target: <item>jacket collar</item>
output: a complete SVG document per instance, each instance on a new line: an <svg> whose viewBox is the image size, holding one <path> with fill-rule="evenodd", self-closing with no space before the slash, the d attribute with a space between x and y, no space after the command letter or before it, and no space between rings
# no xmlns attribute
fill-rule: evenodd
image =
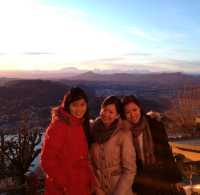
<svg viewBox="0 0 200 195"><path fill-rule="evenodd" d="M65 111L62 107L57 107L53 109L52 112L52 120L56 119L57 118L62 121L68 124L69 125L73 125L71 124L76 125L74 124L81 125L83 123L83 119L79 119Z"/></svg>

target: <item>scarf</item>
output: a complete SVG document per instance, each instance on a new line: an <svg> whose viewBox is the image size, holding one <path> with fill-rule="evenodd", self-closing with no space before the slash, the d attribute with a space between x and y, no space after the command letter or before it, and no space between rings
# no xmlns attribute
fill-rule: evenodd
<svg viewBox="0 0 200 195"><path fill-rule="evenodd" d="M133 124L131 130L132 128L133 139L136 151L136 153L139 159L141 159L142 153L143 152L144 155L143 164L149 164L147 165L154 164L156 161L154 151L154 146L153 139L152 137L150 128L147 120L145 116L143 116L140 120L138 124L134 125ZM143 136L142 134L143 147L143 151L141 151L140 145L139 142L139 137L141 134L142 132Z"/></svg>
<svg viewBox="0 0 200 195"><path fill-rule="evenodd" d="M102 144L109 140L110 138L113 134L117 128L119 120L120 119L116 119L109 127L106 127L100 118L99 116L95 121L93 126L92 131L94 142L98 142L96 143Z"/></svg>

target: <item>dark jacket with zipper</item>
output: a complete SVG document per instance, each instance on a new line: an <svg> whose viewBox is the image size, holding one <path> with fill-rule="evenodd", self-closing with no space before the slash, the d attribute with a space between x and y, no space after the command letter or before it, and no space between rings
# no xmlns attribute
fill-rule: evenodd
<svg viewBox="0 0 200 195"><path fill-rule="evenodd" d="M147 116L147 121L148 121L154 145L154 152L156 160L156 163L152 165L143 165L141 160L137 159L137 174L135 178L135 181L133 185L133 191L137 192L140 195L179 195L186 194L183 192L178 192L175 187L175 183L181 182L181 174L178 169L175 162L171 149L168 142L168 139L163 123L160 122Z"/></svg>

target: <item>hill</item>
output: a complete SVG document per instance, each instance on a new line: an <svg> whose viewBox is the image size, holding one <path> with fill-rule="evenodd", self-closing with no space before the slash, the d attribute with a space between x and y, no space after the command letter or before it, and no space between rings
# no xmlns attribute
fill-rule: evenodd
<svg viewBox="0 0 200 195"><path fill-rule="evenodd" d="M139 85L137 84L144 85L148 84L151 85L173 85L178 86L186 84L190 84L192 85L196 84L200 82L200 76L195 76L182 73L179 72L175 73L159 73L139 74L118 73L114 74L98 74L91 71L87 72L67 79L71 80L90 81L106 82L113 83L125 84L124 85L128 84Z"/></svg>
<svg viewBox="0 0 200 195"><path fill-rule="evenodd" d="M39 127L43 129L47 126L50 120L51 116L50 114L51 108L60 104L63 97L67 90L73 86L77 85L69 85L54 81L44 80L12 80L4 84L4 86L0 87L0 103L1 107L0 114L0 126L1 126L0 130L5 129L9 130L16 129L20 124L21 120L24 120L24 116L28 122L30 127ZM92 89L86 87L85 85L81 87L85 90L89 97L89 105L92 114L96 114L97 107L96 102L95 95Z"/></svg>
<svg viewBox="0 0 200 195"><path fill-rule="evenodd" d="M28 117L28 121L30 122L30 126L44 126L48 123L50 116L50 111L51 107L57 105L63 96L66 91L69 87L63 84L56 82L41 80L16 80L14 81L10 81L6 83L3 87L0 87L0 102L1 106L0 115L0 122L1 128L6 128L11 129L9 128L17 127L19 122L22 118L24 114Z"/></svg>
<svg viewBox="0 0 200 195"><path fill-rule="evenodd" d="M0 77L0 87L3 86L8 82L13 80L17 80L14 78Z"/></svg>
<svg viewBox="0 0 200 195"><path fill-rule="evenodd" d="M23 115L25 114L30 122L30 126L35 126L46 127L50 119L50 113L51 107L59 104L66 90L74 86L79 86L85 90L89 98L89 105L92 118L98 115L100 108L101 101L107 96L112 95L120 96L119 97L132 94L138 97L143 105L146 111L152 110L160 112L164 112L170 109L174 103L177 95L182 98L184 103L184 97L186 96L190 98L191 94L196 97L199 92L195 86L198 86L199 82L199 77L197 77L180 73L162 74L153 74L149 75L143 74L138 75L128 74L124 74L102 75L91 72L83 74L76 78L80 80L75 80L75 78L70 79L61 79L56 81L44 80L6 80L2 86L0 86L0 102L1 106L0 115L0 124L1 128L10 129L17 127ZM193 86L192 90L184 86ZM194 100L197 101L198 97ZM126 77L128 81L125 81Z"/></svg>
<svg viewBox="0 0 200 195"><path fill-rule="evenodd" d="M85 72L87 72L87 70L80 70L76 68L70 67L66 68L65 68L58 70L22 70L9 70L11 71L1 70L0 73L0 77L14 78L23 79L50 79L65 78L75 76Z"/></svg>

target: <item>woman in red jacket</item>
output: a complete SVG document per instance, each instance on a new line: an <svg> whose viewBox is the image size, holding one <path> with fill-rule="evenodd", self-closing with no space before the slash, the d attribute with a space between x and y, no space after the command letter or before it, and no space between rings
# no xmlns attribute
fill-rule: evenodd
<svg viewBox="0 0 200 195"><path fill-rule="evenodd" d="M41 165L46 174L45 189L45 195L90 195L91 193L92 182L93 178L88 159L88 148L86 136L84 131L88 128L89 124L88 109L88 101L86 96L83 90L77 87L71 89L64 97L61 105L57 107L52 110L52 120L48 127L46 131L45 138L41 154Z"/></svg>

